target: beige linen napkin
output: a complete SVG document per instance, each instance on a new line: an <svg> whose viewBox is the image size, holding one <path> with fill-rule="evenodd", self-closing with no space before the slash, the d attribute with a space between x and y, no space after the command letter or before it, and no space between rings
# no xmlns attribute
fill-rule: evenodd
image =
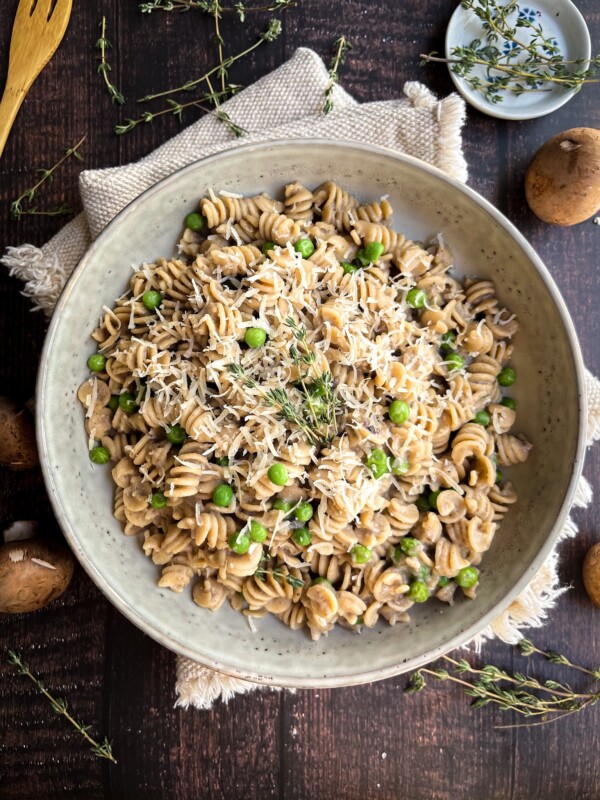
<svg viewBox="0 0 600 800"><path fill-rule="evenodd" d="M328 76L324 64L314 52L302 47L282 66L224 104L231 118L249 132L238 142L216 118L207 115L137 163L103 170L84 171L79 178L84 211L41 249L28 245L9 247L1 261L25 283L24 294L33 299L35 306L50 314L63 285L90 243L114 216L141 192L180 167L207 155L244 143L281 138L315 137L354 140L384 146L422 159L464 183L468 172L462 152L461 129L465 116L464 102L455 94L439 102L422 84L406 82L401 100L359 104L337 85L334 89L334 109L327 117L321 113ZM558 557L556 548L529 586L505 612L477 638L475 645L495 636L513 644L521 637L520 628L542 625L558 596L566 589L560 588L556 569ZM177 705L209 708L218 697L226 701L236 694L259 688L256 684L234 679L207 669L187 659L178 656ZM588 444L600 437L600 384L590 373L586 374L589 409ZM574 504L583 507L592 500L589 484L582 478ZM575 535L578 530L570 518L564 526L561 538Z"/></svg>

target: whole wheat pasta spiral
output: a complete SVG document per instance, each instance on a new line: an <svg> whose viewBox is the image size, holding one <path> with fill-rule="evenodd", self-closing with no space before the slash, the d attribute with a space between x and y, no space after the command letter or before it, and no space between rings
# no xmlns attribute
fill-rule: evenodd
<svg viewBox="0 0 600 800"><path fill-rule="evenodd" d="M197 606L216 612L226 601L249 619L270 613L294 630L306 629L315 640L338 625L355 632L378 623L405 624L412 606L432 598L452 604L458 595L475 597L480 565L518 495L502 472L526 460L532 445L513 429L517 419L516 402L502 393L515 377L510 365L518 321L502 304L491 279L454 277L452 253L440 237L430 243L417 242L391 227L391 202L356 198L331 180L313 190L291 179L278 198L208 192L181 238L178 256L139 266L113 308L103 307L93 337L98 349L88 362L92 374L79 389L91 459L98 464L110 462L115 489L114 514L128 536L139 537L144 554L159 567L158 585L178 593L188 590Z"/></svg>

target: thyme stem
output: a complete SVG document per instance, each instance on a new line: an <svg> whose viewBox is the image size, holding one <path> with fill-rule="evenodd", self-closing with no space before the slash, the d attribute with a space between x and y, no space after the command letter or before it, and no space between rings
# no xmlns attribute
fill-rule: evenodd
<svg viewBox="0 0 600 800"><path fill-rule="evenodd" d="M325 98L323 108L323 114L329 114L333 108L333 91L334 87L339 81L339 67L345 63L347 54L352 47L346 37L342 35L335 41L334 46L336 48L335 53L330 63L329 80L324 93Z"/></svg>
<svg viewBox="0 0 600 800"><path fill-rule="evenodd" d="M182 113L186 108L196 107L205 111L209 110L202 104L205 102L215 102L215 93L211 92L203 96L194 100L184 103L178 103L172 100L167 101L167 107L155 112L144 112L139 118L133 119L129 118L122 124L115 126L114 130L119 136L132 130L141 123L150 123L156 118L166 114L172 114L181 119Z"/></svg>
<svg viewBox="0 0 600 800"><path fill-rule="evenodd" d="M29 678L35 685L40 692L47 698L55 712L63 716L86 740L91 746L92 752L98 757L107 759L116 764L117 762L112 752L112 746L106 738L100 743L90 736L89 731L91 727L77 721L67 710L68 706L65 700L59 698L55 698L45 687L43 683L30 671L27 663L23 661L21 654L8 649L7 656L8 662L16 667L19 673Z"/></svg>
<svg viewBox="0 0 600 800"><path fill-rule="evenodd" d="M98 66L98 73L102 75L105 84L109 93L112 102L121 105L125 103L125 97L109 79L109 73L112 69L107 60L106 53L112 46L106 37L106 18L104 15L100 24L101 34L96 43L96 48L100 50L100 56L101 60Z"/></svg>
<svg viewBox="0 0 600 800"><path fill-rule="evenodd" d="M46 210L39 210L36 208L23 208L23 201L31 203L34 199L38 191L45 182L52 183L54 178L54 174L61 166L64 162L72 156L80 160L82 157L78 151L82 144L85 140L87 136L83 136L75 145L67 149L61 159L49 169L41 168L35 171L41 174L41 178L30 188L23 191L21 195L11 203L10 210L12 218L17 220L26 215L53 216L60 216L72 213L72 209L67 203L63 203L59 206Z"/></svg>

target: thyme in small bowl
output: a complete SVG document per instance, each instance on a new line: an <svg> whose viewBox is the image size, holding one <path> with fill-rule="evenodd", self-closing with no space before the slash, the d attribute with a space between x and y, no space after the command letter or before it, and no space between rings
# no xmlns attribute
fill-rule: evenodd
<svg viewBox="0 0 600 800"><path fill-rule="evenodd" d="M497 727L504 728L543 725L560 719L594 705L600 701L600 687L597 683L591 690L576 691L568 684L549 679L541 681L534 677L518 672L510 673L491 664L484 665L480 668L473 666L465 659L456 660L450 656L444 656L442 660L448 668L423 667L410 676L404 692L413 693L422 691L426 686L425 675L441 681L450 681L462 687L467 695L473 698L472 708L480 708L489 704L496 705L501 711L512 711L523 717L535 721ZM588 675L596 682L600 682L600 668L588 669L574 664L565 656L555 651L545 651L538 648L529 640L524 638L517 644L521 654L527 657L537 654L549 661Z"/></svg>
<svg viewBox="0 0 600 800"><path fill-rule="evenodd" d="M113 754L111 745L106 736L99 744L90 734L91 726L78 722L69 712L67 703L64 699L56 698L47 690L45 686L30 670L28 665L23 659L20 653L8 649L7 659L10 664L16 667L19 673L29 678L37 688L49 701L54 712L63 716L87 741L91 746L92 753L97 757L106 759L116 764L117 762Z"/></svg>
<svg viewBox="0 0 600 800"><path fill-rule="evenodd" d="M528 92L546 92L555 87L578 92L585 84L597 83L600 66L600 55L587 59L565 59L555 39L545 31L535 12L528 8L521 8L516 0L503 3L492 0L461 0L463 10L471 12L479 21L483 37L472 40L467 46L453 46L449 58L440 57L435 51L421 56L421 65L431 62L445 63L474 90L480 92L488 102L495 104L503 101L506 93L518 96Z"/></svg>
<svg viewBox="0 0 600 800"><path fill-rule="evenodd" d="M50 168L40 168L35 171L42 175L39 180L31 187L23 191L10 205L10 212L13 219L17 220L26 215L49 216L63 216L73 213L73 209L66 202L46 210L41 210L31 204L36 197L39 189L46 183L51 184L54 179L54 174L61 166L67 160L71 157L82 160L79 150L86 137L84 136L72 147L66 150L62 158ZM24 207L24 203L28 203L28 207Z"/></svg>

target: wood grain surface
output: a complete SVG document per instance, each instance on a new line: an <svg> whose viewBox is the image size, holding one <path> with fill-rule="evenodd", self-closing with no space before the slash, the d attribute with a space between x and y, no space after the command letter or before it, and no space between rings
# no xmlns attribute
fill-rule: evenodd
<svg viewBox="0 0 600 800"><path fill-rule="evenodd" d="M0 799L27 800L40 797L130 800L163 798L364 800L408 798L412 800L600 798L600 718L597 708L544 727L499 730L494 726L510 720L494 709L472 710L458 687L439 684L414 697L402 695L403 678L343 690L247 694L207 712L174 709L175 656L132 627L105 599L78 566L70 591L51 606L27 616L0 616L0 648L18 648L51 690L69 699L74 713L111 739L119 763L115 766L93 757L78 734L53 714L46 700L0 656ZM135 98L200 74L214 63L211 21L198 13L140 15L136 0L76 0L69 30L55 57L37 80L24 103L0 164L0 248L29 241L40 245L62 225L61 220L30 216L17 223L9 218L9 203L32 182L35 168L54 164L64 149L86 134L85 168L111 166L142 157L179 130L178 120L168 115L121 138L113 134L114 123L137 112ZM494 120L470 109L463 139L470 168L470 185L499 207L533 243L553 274L572 312L589 369L600 374L600 227L588 222L570 229L552 228L538 221L525 206L523 172L536 147L552 135L574 125L600 127L599 88L591 86L550 117L518 123ZM407 3L378 0L299 0L297 7L282 13L283 35L233 70L230 79L248 84L280 64L300 45L311 46L328 59L334 38L344 32L354 44L341 83L363 102L398 97L405 79L421 79L442 96L453 89L444 67L419 68L419 52L443 48L443 35L456 0L423 0ZM559 647L581 663L600 665L600 611L593 609L582 588L581 563L587 548L600 537L595 507L576 514L581 534L562 546L561 576L571 587L535 638L540 646ZM0 392L23 402L32 397L46 322L20 293L20 284L0 267ZM47 533L60 537L38 469L25 473L0 472L0 524L5 527L16 519L36 519ZM123 110L112 105L98 74L95 44L102 14L107 16L112 78L129 99ZM77 203L78 162L70 160L42 199L44 204ZM228 52L236 52L266 24L267 14L241 24L230 16L222 24ZM0 18L0 81L6 77L8 42L17 0L2 0ZM508 668L525 669L524 659L502 643L487 645L484 657ZM596 0L578 0L596 44L600 43L600 11ZM600 450L591 450L584 471L596 491L600 491ZM563 668L539 664L545 677L565 676Z"/></svg>

